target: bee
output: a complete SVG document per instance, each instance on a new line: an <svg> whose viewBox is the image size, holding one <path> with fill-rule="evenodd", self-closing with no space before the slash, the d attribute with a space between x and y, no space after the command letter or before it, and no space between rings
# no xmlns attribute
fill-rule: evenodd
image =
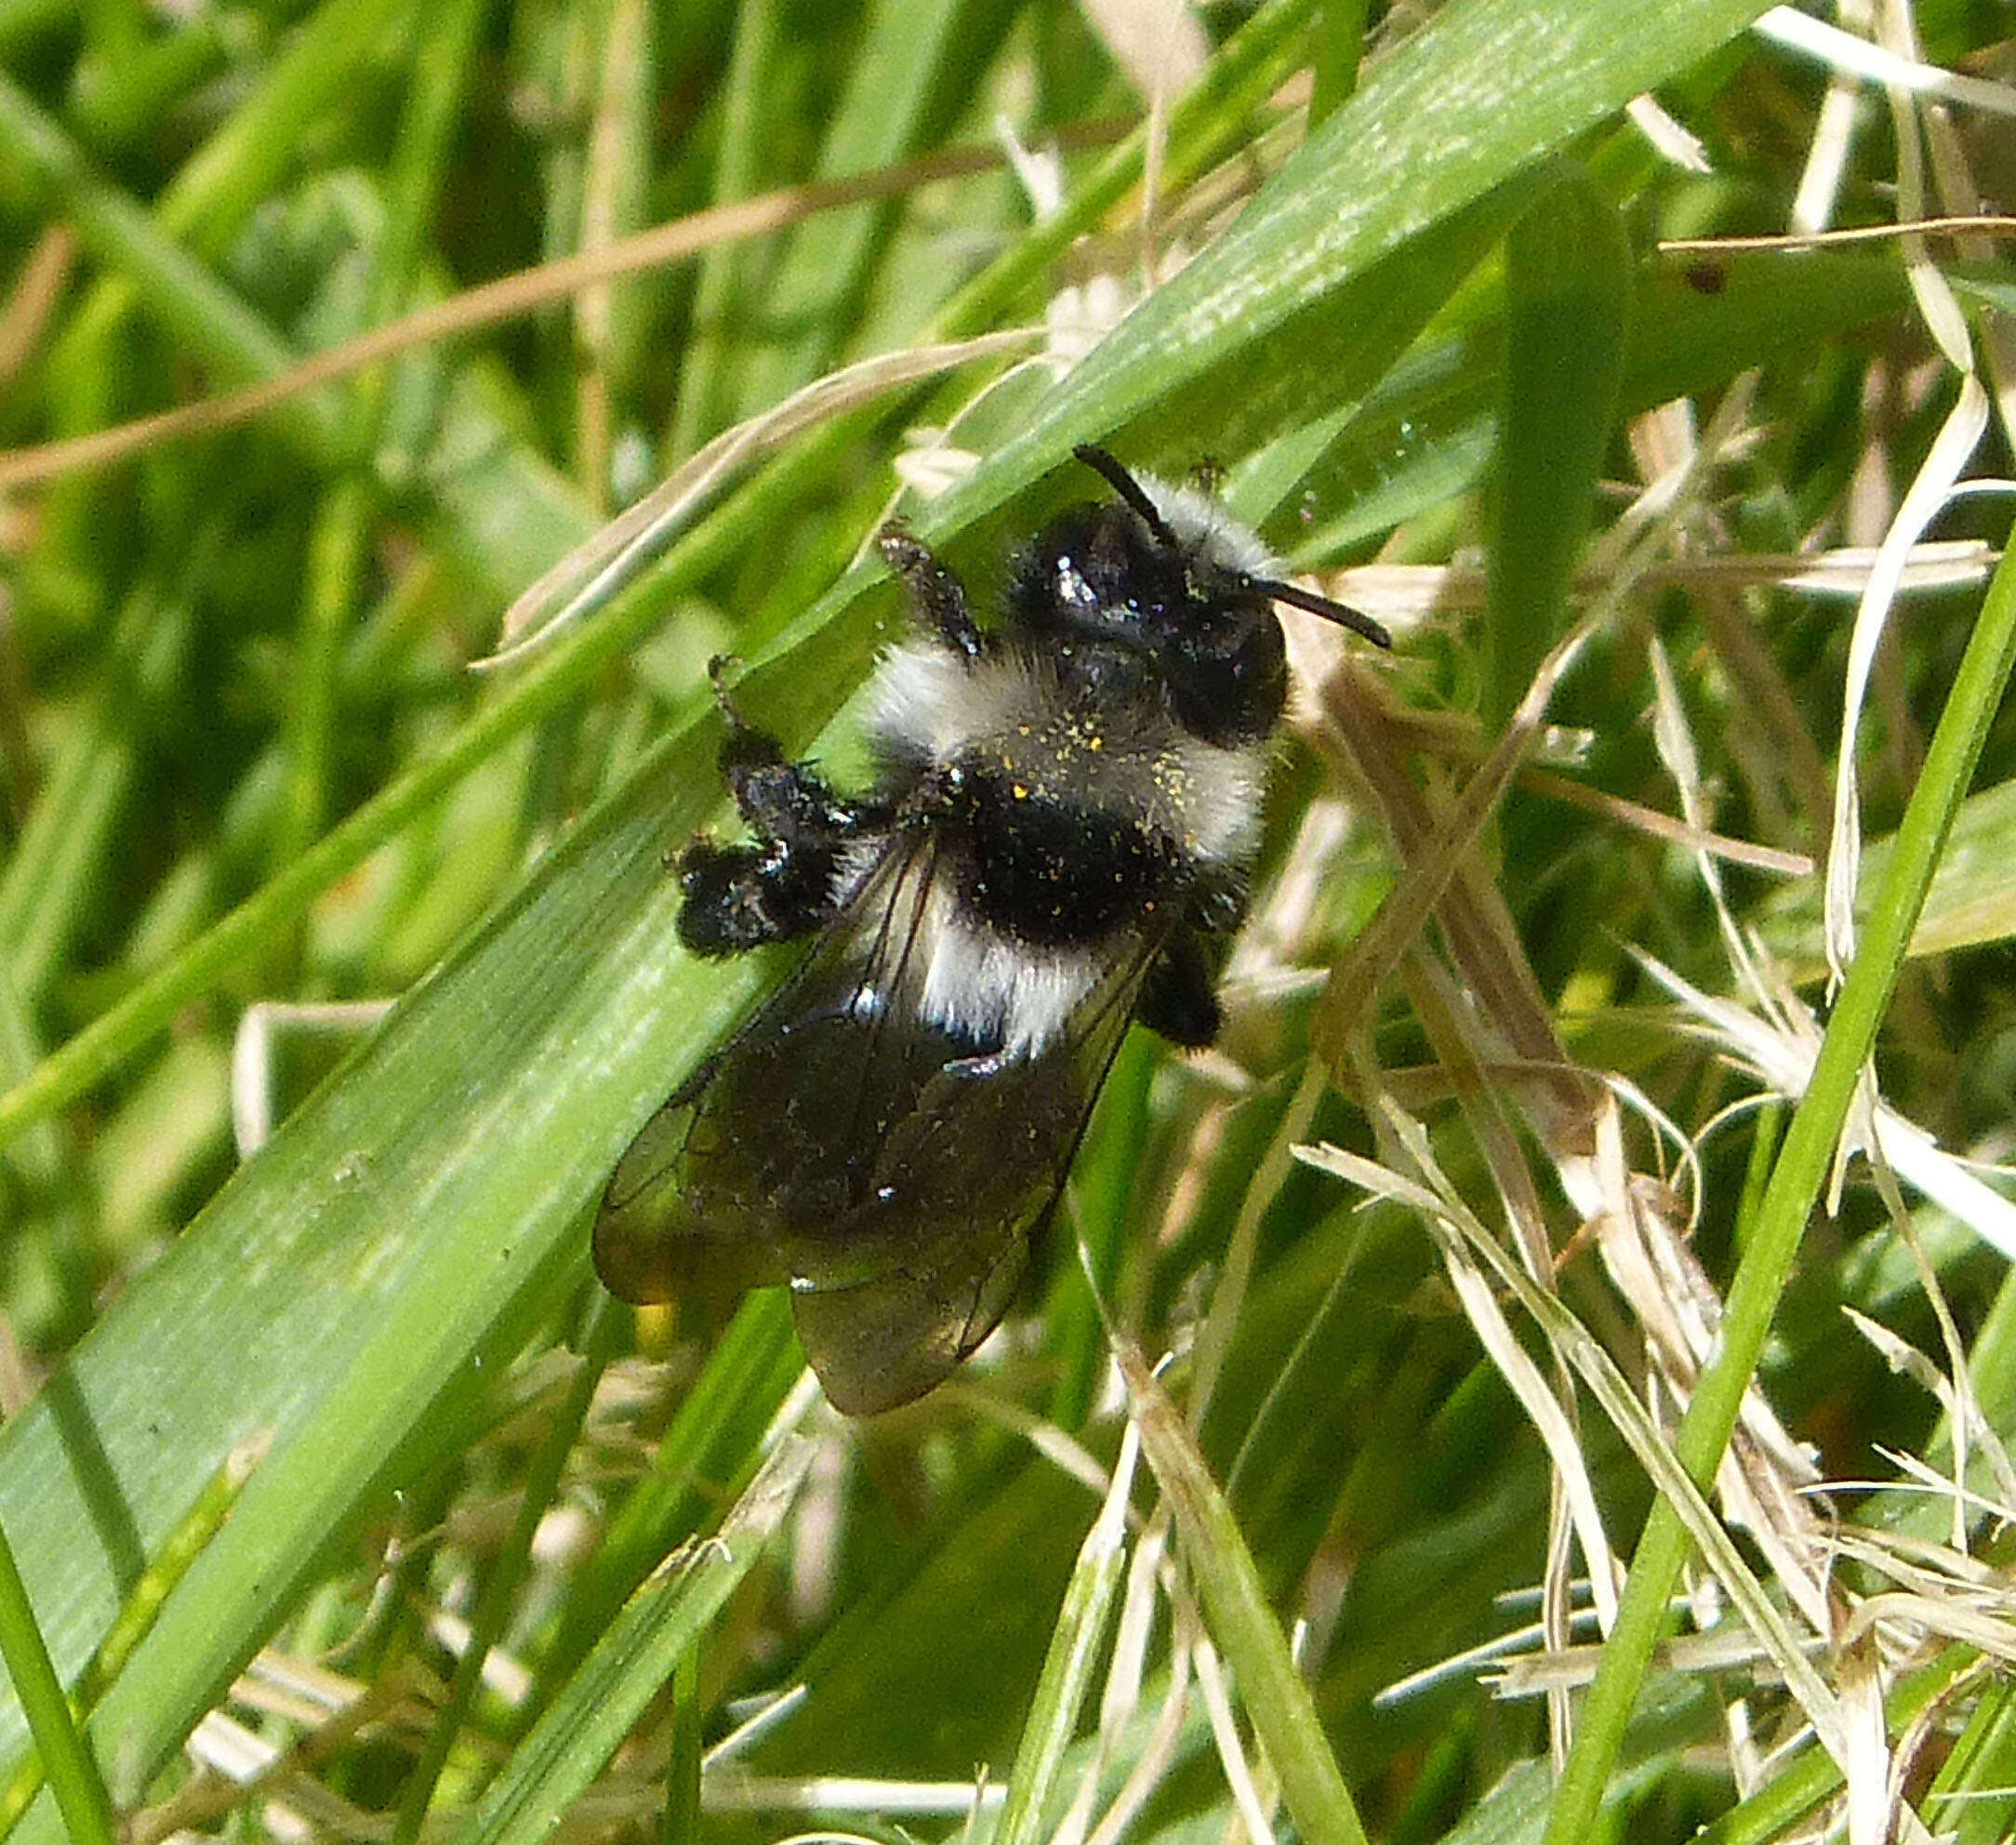
<svg viewBox="0 0 2016 1845"><path fill-rule="evenodd" d="M592 1238L596 1269L612 1293L636 1303L773 1283L789 1286L800 1340L831 1402L855 1416L904 1405L948 1378L1009 1308L1055 1206L1101 1084L1130 1021L1187 1049L1211 1044L1221 1025L1214 968L1246 909L1271 740L1287 701L1287 663L1275 602L1303 607L1390 645L1369 617L1280 580L1279 564L1203 490L1132 473L1102 448L1073 451L1113 492L1056 515L1016 559L997 621L982 628L957 575L901 526L885 529L879 549L915 608L918 633L883 655L869 690L867 731L879 772L865 794L845 795L744 718L714 672L727 731L720 765L751 843L696 839L682 854L680 937L696 954L720 957L808 936L814 944L779 992L646 1122L609 1178Z"/></svg>

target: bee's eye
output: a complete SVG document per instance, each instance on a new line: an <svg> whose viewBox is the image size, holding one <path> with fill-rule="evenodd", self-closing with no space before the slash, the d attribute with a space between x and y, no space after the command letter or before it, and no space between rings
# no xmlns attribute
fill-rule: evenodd
<svg viewBox="0 0 2016 1845"><path fill-rule="evenodd" d="M1053 594L1059 610L1087 612L1095 611L1098 602L1097 594L1071 555L1061 552L1055 560L1052 574Z"/></svg>

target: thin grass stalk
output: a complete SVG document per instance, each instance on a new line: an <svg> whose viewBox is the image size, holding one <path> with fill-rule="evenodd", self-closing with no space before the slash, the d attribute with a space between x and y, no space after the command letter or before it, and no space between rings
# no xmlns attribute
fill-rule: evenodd
<svg viewBox="0 0 2016 1845"><path fill-rule="evenodd" d="M1129 1423L1104 1504L1081 1549L1029 1709L995 1835L995 1845L1036 1845L1059 1781L1066 1754L1106 1639L1115 1599L1126 1568L1126 1513L1140 1444L1136 1427Z"/></svg>
<svg viewBox="0 0 2016 1845"><path fill-rule="evenodd" d="M1767 1845L1780 1839L1839 1789L1843 1779L1839 1765L1823 1749L1810 1748L1776 1772L1751 1796L1696 1833L1692 1845ZM1953 1646L1928 1666L1911 1675L1890 1694L1885 1706L1887 1727L1892 1736L1898 1735L1949 1696L1978 1665L1979 1657L1970 1648Z"/></svg>
<svg viewBox="0 0 2016 1845"><path fill-rule="evenodd" d="M361 806L198 938L58 1049L26 1079L0 1096L0 1146L27 1124L74 1099L173 1020L175 1013L300 917L323 891L398 833L515 736L578 695L583 672L621 652L658 613L641 598L631 602L631 618L582 630L556 648L484 710L458 731L439 752L416 765Z"/></svg>
<svg viewBox="0 0 2016 1845"><path fill-rule="evenodd" d="M700 1806L703 1759L702 1735L703 1711L699 1682L700 1648L695 1646L682 1658L675 1672L672 1692L674 1708L670 1753L666 1780L666 1799L660 1836L665 1845L697 1845L701 1835Z"/></svg>
<svg viewBox="0 0 2016 1845"><path fill-rule="evenodd" d="M668 1560L618 1615L581 1669L548 1707L486 1792L477 1811L457 1835L460 1845L535 1845L550 1837L554 1821L600 1772L647 1703L663 1689L784 1520L817 1452L817 1442L793 1432L814 1400L809 1379L776 1421L768 1454L714 1534Z"/></svg>
<svg viewBox="0 0 2016 1845"><path fill-rule="evenodd" d="M504 1544L489 1567L447 1694L437 1711L424 1748L408 1779L391 1836L391 1845L416 1845L446 1761L471 1707L489 1653L504 1633L528 1563L539 1523L551 1506L565 1463L581 1431L598 1382L615 1351L621 1318L607 1296L597 1294L590 1307L582 1360L521 1487L519 1507Z"/></svg>
<svg viewBox="0 0 2016 1845"><path fill-rule="evenodd" d="M746 1424L783 1398L802 1370L802 1359L790 1334L789 1303L781 1292L763 1289L749 1295L716 1342L702 1374L687 1393L661 1440L651 1470L607 1521L599 1549L578 1576L562 1630L541 1667L540 1680L558 1682L588 1653L638 1584L659 1559L691 1537L706 1517L710 1502L701 1483L732 1471L749 1437Z"/></svg>
<svg viewBox="0 0 2016 1845"><path fill-rule="evenodd" d="M1308 113L1312 127L1348 100L1357 87L1365 46L1366 29L1370 11L1369 0L1343 0L1324 7L1320 26L1315 35L1313 84Z"/></svg>
<svg viewBox="0 0 2016 1845"><path fill-rule="evenodd" d="M361 601L380 498L368 471L391 395L390 371L382 365L364 374L351 392L347 408L348 463L323 498L311 536L307 577L291 678L294 690L282 741L289 760L286 792L269 862L283 869L323 832L335 803L332 784L340 720L338 687L343 646ZM375 325L394 317L411 296L432 221L484 10L480 0L454 0L432 23L418 57L390 176L384 232L378 243L363 313Z"/></svg>
<svg viewBox="0 0 2016 1845"><path fill-rule="evenodd" d="M0 141L49 189L63 215L74 224L86 248L144 296L151 312L232 382L248 382L284 373L297 356L264 320L161 228L128 194L105 180L73 140L22 89L0 76ZM334 403L319 396L288 405L281 414L284 427L319 451L327 452L338 427Z"/></svg>
<svg viewBox="0 0 2016 1845"><path fill-rule="evenodd" d="M52 1664L9 1545L0 1532L0 1654L35 1740L43 1769L74 1845L112 1845L113 1832L110 1799L96 1761L82 1734Z"/></svg>

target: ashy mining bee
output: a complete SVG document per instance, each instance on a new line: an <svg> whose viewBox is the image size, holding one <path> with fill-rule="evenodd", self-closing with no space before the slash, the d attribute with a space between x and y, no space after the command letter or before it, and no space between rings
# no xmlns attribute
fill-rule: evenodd
<svg viewBox="0 0 2016 1845"><path fill-rule="evenodd" d="M1307 608L1389 645L1370 618L1283 582L1265 548L1204 492L1131 473L1103 449L1077 449L1116 497L1064 510L1018 557L997 622L980 627L959 579L917 539L892 527L880 549L915 604L922 631L883 657L870 688L869 733L879 773L867 794L844 796L721 699L729 726L721 765L754 843L693 843L682 856L682 940L712 957L806 935L818 938L783 989L647 1122L614 1170L594 1231L594 1262L613 1293L643 1303L686 1291L788 1283L803 1347L833 1404L857 1416L904 1404L943 1381L1000 1322L1051 1216L1102 1081L1132 1019L1186 1048L1210 1044L1219 1029L1214 952L1245 912L1271 736L1285 709L1288 667L1274 602Z"/></svg>

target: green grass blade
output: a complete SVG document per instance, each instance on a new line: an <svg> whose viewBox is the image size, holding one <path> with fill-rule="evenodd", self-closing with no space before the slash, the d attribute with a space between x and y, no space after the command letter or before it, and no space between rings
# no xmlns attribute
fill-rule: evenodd
<svg viewBox="0 0 2016 1845"><path fill-rule="evenodd" d="M565 1456L554 1348L588 1314L587 1228L611 1160L681 1075L719 1046L789 958L695 966L677 948L670 858L696 824L722 825L701 663L730 645L752 663L738 695L795 754L810 748L854 788L857 732L827 725L899 630L898 602L848 558L871 532L915 429L983 458L950 496L903 509L993 609L1016 541L1065 499L1093 492L1071 441L1107 441L1130 464L1225 467L1226 500L1285 558L1429 566L1365 599L1399 633L1390 657L1352 654L1353 703L1297 697L1297 731L1360 724L1430 804L1479 755L1522 646L1545 644L1577 547L1611 401L1625 416L1733 380L1757 410L1742 441L1716 446L1705 516L1614 635L1598 636L1555 711L1585 779L1579 804L1506 803L1504 951L1530 959L1550 1025L1590 1070L1645 1095L1691 1144L1691 1249L1712 1285L1784 1230L1748 1073L1677 1042L1630 951L1650 947L1697 989L1727 990L1722 938L1642 719L1642 648L1654 622L1700 730L1703 794L1727 835L1798 848L1836 711L1839 608L1731 552L1784 554L1853 530L1889 468L1907 467L1944 389L1898 326L1911 292L1893 251L1679 254L1660 241L1778 221L1823 91L1744 32L1736 0L1461 0L1419 12L1284 0L1248 9L1174 103L1154 222L1138 206L1146 136L1114 121L1138 105L1077 7L310 0L281 17L152 18L136 0L59 20L42 0L0 0L0 142L17 181L5 325L9 443L259 378L419 295L558 256L725 192L941 154L954 173L324 387L305 410L9 491L7 620L0 623L0 1512L119 1825L255 1826L254 1801L342 1836L596 1825L617 1799L634 1825L661 1804L630 1765L674 1762L664 1823L682 1836L883 1832L913 1800L949 1833L979 1764L1015 1789L1008 1831L1034 1826L1079 1770L1132 1788L1128 1838L1178 1845L1237 1825L1202 1712L1151 1708L1178 1681L1151 1623L1101 1710L1098 1754L1078 1729L1110 1559L1080 1553L1096 1493L1041 1408L1097 1454L1120 1439L1096 1304L1156 1346L1206 1353L1216 1386L1192 1443L1147 1416L1234 1695L1300 1838L1532 1838L1552 1796L1546 1733L1535 1706L1426 1667L1518 1628L1504 1600L1546 1567L1547 1461L1426 1271L1426 1238L1391 1204L1332 1215L1312 1177L1277 1157L1303 1130L1363 1146L1365 1099L1388 1084L1432 1134L1452 1196L1490 1221L1516 1153L1449 1102L1402 994L1368 994L1361 1095L1295 1081L1306 1068L1310 971L1417 867L1396 866L1337 783L1355 771L1284 737L1263 816L1267 842L1218 1055L1174 1060L1137 1033L1073 1175L1096 1289L1053 1239L1050 1307L1030 1299L958 1386L824 1448L789 1527L707 1623L711 1589L636 1585L708 1529L802 1373L785 1290L635 1318L603 1304L619 1355ZM793 438L577 630L493 680L459 671L503 601L585 536L604 484L626 493L651 467L652 431L711 429L831 355L882 351L921 324L990 331L1081 285L1134 289L1146 235L1159 285L1068 373L1030 366L975 402L971 376L909 385ZM2006 936L2007 723L1991 736L1885 1019L1888 1097L1947 1147L1995 1157L2016 1072ZM1790 1427L1827 1437L1920 1430L1936 1464L1936 1404L1838 1333L1844 1299L1940 1359L1918 1279L1851 1189L1837 1234L1802 1248L1757 1382ZM1595 1811L1600 1826L1678 1840L1725 1820L1744 1838L1795 1825L1836 1783L1816 1751L1739 1799L1716 1752L1731 1706L1683 1669L1598 1686L1631 1719ZM224 1062L247 1001L375 997L412 989L229 1181ZM1901 814L1966 633L1972 587L1914 600L1863 739L1872 827ZM1947 1205L1915 1211L1992 1425L2009 1421L2016 1290ZM278 1660L331 1660L365 1697L258 1725L282 1753L256 1790L192 1779L182 1741L203 1713L241 1720ZM471 1660L521 1668L471 1695L470 1663L431 1739L403 1719L407 1676L434 1670L440 1613L478 1609ZM2000 1756L2000 1719L1978 1679L1950 1677L1927 1728L1967 1740L1938 1787L1978 1795ZM1028 229L1014 178L973 168L997 109L1067 176L1057 215ZM755 1693L774 1722L738 1747L746 1772L696 1785L701 1743ZM1590 1422L1591 1463L1624 1523L1649 1493L1629 1453ZM1881 213L1891 137L1859 137L1842 215ZM1616 1351L1627 1348L1611 1277L1564 1265L1562 1285ZM1950 1540L1951 1507L1928 1494L1855 1542ZM1986 27L1949 7L1927 34L1953 66L1985 53ZM1517 460L1500 538L1477 490L1503 428ZM0 1772L36 1753L19 1704L0 1690ZM1714 170L1654 148L1653 88ZM1746 940L1770 895L1748 869L1724 887ZM1986 548L1996 502L1970 495L1942 516ZM66 1828L46 1786L20 1829L45 1841ZM1740 1693L1761 1728L1784 1721L1775 1680ZM1571 1246L1558 1192L1534 1196L1558 1249ZM231 1455L267 1459L218 1504Z"/></svg>
<svg viewBox="0 0 2016 1845"><path fill-rule="evenodd" d="M52 767L48 779L0 874L0 952L6 953L17 993L25 1003L37 1003L67 962L73 938L85 923L85 904L101 872L139 766L132 732L136 714L149 701L171 698L186 656L192 614L186 581L166 586L152 578L137 590L120 617L112 645L116 668ZM206 562L214 562L214 547L201 546Z"/></svg>
<svg viewBox="0 0 2016 1845"><path fill-rule="evenodd" d="M1677 1454L1698 1484L1712 1479L1756 1369L1792 1263L1833 1161L1843 1123L1870 1055L1955 815L1962 803L2016 657L2016 553L2006 552L1982 608L1905 815L1852 965L1832 1012L1806 1093L1794 1111L1728 1300L1718 1352L1704 1370L1675 1441ZM1686 1536L1669 1504L1655 1503L1633 1558L1625 1595L1585 1704L1546 1831L1547 1845L1571 1845L1591 1827L1685 1557Z"/></svg>
<svg viewBox="0 0 2016 1845"><path fill-rule="evenodd" d="M1045 1814L1052 1811L1068 1746L1075 1730L1107 1631L1108 1622L1126 1565L1126 1516L1139 1443L1131 1425L1125 1434L1108 1493L1080 1552L1028 1712L994 1838L994 1845L1030 1845L1041 1836Z"/></svg>
<svg viewBox="0 0 2016 1845"><path fill-rule="evenodd" d="M948 112L992 43L982 0L889 0L869 11L846 84L827 126L817 172L821 179L837 179L893 165L918 153L925 129ZM763 317L779 332L755 346L738 389L740 417L755 416L849 356L841 330L856 323L874 261L885 250L891 207L864 205L811 220L794 232L763 286Z"/></svg>
<svg viewBox="0 0 2016 1845"><path fill-rule="evenodd" d="M1629 254L1620 216L1579 167L1564 163L1559 181L1544 192L1514 229L1507 250L1508 304L1498 451L1495 458L1482 717L1489 733L1504 727L1555 643L1567 630L1569 587L1589 529L1622 379L1632 288Z"/></svg>
<svg viewBox="0 0 2016 1845"><path fill-rule="evenodd" d="M275 1584L297 1582L405 1470L454 1447L491 1371L510 1358L586 1268L585 1214L628 1135L746 1002L762 970L698 968L666 951L678 886L663 871L663 843L698 821L710 776L702 739L688 734L659 751L648 784L569 836L527 890L426 985L224 1190L167 1257L120 1299L63 1373L0 1438L0 1501L60 1671L83 1663L152 1554L235 1440L270 1430L272 1447L225 1525L182 1579L91 1719L101 1759L121 1765L123 1804L264 1637ZM0 1742L20 1734L20 1709L0 1705ZM657 776L689 792L668 803ZM24 1837L46 1837L38 1806Z"/></svg>
<svg viewBox="0 0 2016 1845"><path fill-rule="evenodd" d="M790 1327L788 1295L776 1290L760 1290L746 1298L714 1344L705 1371L681 1403L645 1476L611 1518L595 1556L585 1566L563 1631L544 1669L548 1675L570 1672L606 1628L616 1612L655 1563L698 1531L710 1506L702 1483L732 1474L804 1367Z"/></svg>
<svg viewBox="0 0 2016 1845"><path fill-rule="evenodd" d="M1181 1415L1136 1354L1122 1347L1121 1359L1147 1459L1167 1500L1206 1614L1209 1632L1235 1674L1239 1694L1280 1780L1282 1795L1300 1837L1310 1845L1365 1845L1366 1836L1310 1698L1308 1687L1298 1673L1240 1527L1201 1459Z"/></svg>
<svg viewBox="0 0 2016 1845"><path fill-rule="evenodd" d="M533 1845L550 1837L554 1821L612 1756L646 1703L659 1694L784 1519L818 1450L815 1441L786 1432L713 1535L675 1557L627 1604L600 1644L494 1782L470 1823L457 1836L459 1845Z"/></svg>
<svg viewBox="0 0 2016 1845"><path fill-rule="evenodd" d="M680 388L667 445L673 461L683 459L732 420L729 412L736 352L735 325L752 284L755 259L748 249L723 246L703 257L696 280L692 329L682 354ZM710 202L720 206L760 190L763 168L765 109L780 101L766 95L770 70L777 57L782 8L774 0L749 0L735 9L735 35L727 70L715 96L717 141Z"/></svg>
<svg viewBox="0 0 2016 1845"><path fill-rule="evenodd" d="M151 312L217 365L226 378L239 383L284 370L293 355L283 341L200 261L162 232L146 212L104 179L60 127L12 82L0 78L0 141L55 195L62 211L75 222L81 234L147 301ZM335 429L327 405L312 399L288 405L279 414L312 440L326 441Z"/></svg>
<svg viewBox="0 0 2016 1845"><path fill-rule="evenodd" d="M74 1845L110 1845L113 1836L110 1802L98 1766L76 1724L41 1635L9 1543L0 1531L0 1654L11 1687L27 1718L40 1759L41 1769Z"/></svg>
<svg viewBox="0 0 2016 1845"><path fill-rule="evenodd" d="M1222 356L1228 317L1248 341L1300 336L1336 289L1432 226L1443 222L1637 95L1707 54L1762 10L1751 0L1672 1L1636 8L1630 33L1618 33L1605 11L1569 4L1535 7L1519 0L1473 0L1449 8L1394 56L1293 154L1224 237L1135 311L1128 327L1136 337L1105 345L1050 398L1037 424L997 460L1015 478L1013 461L1032 470L1056 452L1062 434L1099 435L1131 420ZM1507 107L1502 79L1507 67L1521 73L1515 101Z"/></svg>
<svg viewBox="0 0 2016 1845"><path fill-rule="evenodd" d="M407 1780L391 1835L391 1845L416 1845L441 1774L474 1699L485 1660L505 1631L540 1521L550 1507L570 1450L580 1435L594 1390L617 1347L617 1311L606 1298L597 1298L590 1307L582 1361L559 1413L527 1474L511 1532L484 1583L447 1694L435 1713L427 1741Z"/></svg>

